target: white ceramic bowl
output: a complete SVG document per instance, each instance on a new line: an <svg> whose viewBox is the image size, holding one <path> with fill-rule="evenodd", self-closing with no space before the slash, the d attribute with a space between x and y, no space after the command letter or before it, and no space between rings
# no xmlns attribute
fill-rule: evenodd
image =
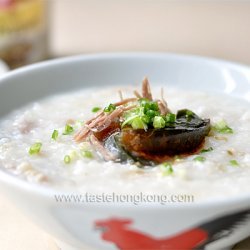
<svg viewBox="0 0 250 250"><path fill-rule="evenodd" d="M0 61L0 76L7 72L8 70L8 68L6 64L1 60Z"/></svg>
<svg viewBox="0 0 250 250"><path fill-rule="evenodd" d="M137 206L125 203L121 204L68 203L57 203L54 198L60 191L28 183L10 175L0 170L0 182L2 190L26 214L36 223L53 236L75 249L82 249L85 244L97 249L188 249L203 248L205 245L212 249L222 249L230 246L250 235L248 214L250 210L250 194L232 199L227 199L214 202L199 202L188 204L176 203L165 205L149 204ZM151 81L171 85L177 85L187 89L198 89L210 92L221 92L247 99L250 95L250 68L227 62L198 57L168 54L140 54L108 54L74 57L50 61L23 68L9 73L0 79L0 117L2 118L11 111L31 102L52 94L95 85L104 87L109 85L139 83L146 74ZM106 230L103 232L95 229L95 225Z"/></svg>

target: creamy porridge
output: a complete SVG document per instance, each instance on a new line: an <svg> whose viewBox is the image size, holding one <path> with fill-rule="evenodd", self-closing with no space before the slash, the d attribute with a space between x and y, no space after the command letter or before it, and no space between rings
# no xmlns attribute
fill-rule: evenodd
<svg viewBox="0 0 250 250"><path fill-rule="evenodd" d="M198 92L194 92L171 88L166 88L166 100L173 114L184 108L194 112L203 119L209 118L211 123L211 129L204 142L197 150L189 154L180 154L152 166L143 167L133 161L121 162L104 159L99 156L103 153L96 149L86 140L75 140L76 136L87 121L97 114L111 103L119 101L118 91L121 90L123 98L127 98L133 95L133 87L115 87L102 89L85 89L81 91L54 96L30 105L14 112L0 122L0 166L10 173L31 182L41 183L41 185L52 186L62 189L66 188L83 192L105 192L136 193L141 192L153 194L157 193L172 194L185 193L195 195L196 199L200 200L233 196L249 192L250 184L250 117L249 104L237 99ZM152 90L155 97L160 98L161 87L156 85ZM161 126L161 120L154 119L154 126Z"/></svg>

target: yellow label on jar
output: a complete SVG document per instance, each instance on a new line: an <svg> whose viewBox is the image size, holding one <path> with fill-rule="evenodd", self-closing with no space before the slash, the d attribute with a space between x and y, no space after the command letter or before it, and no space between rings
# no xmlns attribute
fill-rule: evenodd
<svg viewBox="0 0 250 250"><path fill-rule="evenodd" d="M0 9L0 35L3 35L7 33L15 32L24 30L35 27L35 26L39 25L44 22L44 18L45 8L44 0L16 0L14 4L7 8Z"/></svg>

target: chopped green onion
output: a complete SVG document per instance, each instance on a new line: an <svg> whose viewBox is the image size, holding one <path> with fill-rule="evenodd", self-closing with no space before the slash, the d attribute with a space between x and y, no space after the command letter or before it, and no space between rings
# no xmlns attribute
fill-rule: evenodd
<svg viewBox="0 0 250 250"><path fill-rule="evenodd" d="M194 112L193 112L190 110L186 110L186 118L188 122L190 122L194 116L195 115Z"/></svg>
<svg viewBox="0 0 250 250"><path fill-rule="evenodd" d="M213 126L213 128L216 132L224 134L231 134L233 133L233 129L229 127L225 121L223 120L220 121Z"/></svg>
<svg viewBox="0 0 250 250"><path fill-rule="evenodd" d="M65 131L64 129L63 135L71 135L69 134L73 133L74 129L71 125L67 124L65 126Z"/></svg>
<svg viewBox="0 0 250 250"><path fill-rule="evenodd" d="M147 126L145 122L144 123L141 117L137 117L133 119L131 125L133 129L145 129L146 131L147 127Z"/></svg>
<svg viewBox="0 0 250 250"><path fill-rule="evenodd" d="M152 127L154 126L158 128L162 128L165 127L165 120L160 114L159 110L158 103L144 98L140 98L142 99L139 99L139 106L130 110L129 111L124 113L123 118L124 118L124 122L122 124L122 128L126 125L130 125L133 129L143 129L147 131L148 127Z"/></svg>
<svg viewBox="0 0 250 250"><path fill-rule="evenodd" d="M154 128L164 128L165 126L165 121L163 117L159 116L155 116L153 120L153 124Z"/></svg>
<svg viewBox="0 0 250 250"><path fill-rule="evenodd" d="M176 115L172 113L168 113L166 116L166 123L174 123L176 119Z"/></svg>
<svg viewBox="0 0 250 250"><path fill-rule="evenodd" d="M149 110L147 111L146 112L146 116L150 118L154 118L152 117L156 116L157 113L153 110Z"/></svg>
<svg viewBox="0 0 250 250"><path fill-rule="evenodd" d="M135 115L131 116L128 116L122 124L122 128L123 127L128 124L131 124L134 119L139 117L139 115Z"/></svg>
<svg viewBox="0 0 250 250"><path fill-rule="evenodd" d="M202 156L198 156L193 159L194 161L203 162L207 159L206 158Z"/></svg>
<svg viewBox="0 0 250 250"><path fill-rule="evenodd" d="M53 140L57 140L59 134L58 130L54 130L51 137Z"/></svg>
<svg viewBox="0 0 250 250"><path fill-rule="evenodd" d="M93 157L93 155L91 151L86 150L82 150L81 153L81 155L85 158L87 158L92 159Z"/></svg>
<svg viewBox="0 0 250 250"><path fill-rule="evenodd" d="M148 104L149 109L151 110L158 111L159 110L158 103L153 101L150 101Z"/></svg>
<svg viewBox="0 0 250 250"><path fill-rule="evenodd" d="M194 112L190 110L186 110L186 116L189 117L194 115Z"/></svg>
<svg viewBox="0 0 250 250"><path fill-rule="evenodd" d="M151 120L149 116L144 115L144 116L141 117L142 121L147 124L149 124Z"/></svg>
<svg viewBox="0 0 250 250"><path fill-rule="evenodd" d="M66 164L70 164L71 160L71 157L68 155L67 154L64 158L64 163Z"/></svg>
<svg viewBox="0 0 250 250"><path fill-rule="evenodd" d="M172 164L167 162L162 164L161 163L160 168L161 170L163 175L166 176L173 174L174 170L173 171Z"/></svg>
<svg viewBox="0 0 250 250"><path fill-rule="evenodd" d="M142 106L145 110L146 113L149 110L157 111L159 110L158 103L154 101L150 101L147 99L143 98L142 97L139 101L141 108Z"/></svg>
<svg viewBox="0 0 250 250"><path fill-rule="evenodd" d="M232 164L230 165L235 167L239 166L239 163L235 160L230 160L229 163Z"/></svg>
<svg viewBox="0 0 250 250"><path fill-rule="evenodd" d="M94 107L93 109L92 107L92 112L95 113L99 111L100 110L102 109L99 107Z"/></svg>
<svg viewBox="0 0 250 250"><path fill-rule="evenodd" d="M200 152L200 153L204 153L212 151L213 149L214 148L210 147L206 149L202 149Z"/></svg>
<svg viewBox="0 0 250 250"><path fill-rule="evenodd" d="M34 144L30 147L29 152L30 155L39 154L40 151L42 146L42 143L38 142Z"/></svg>
<svg viewBox="0 0 250 250"><path fill-rule="evenodd" d="M109 106L104 108L104 112L105 112L109 113L114 111L116 108L117 107L113 104L109 104Z"/></svg>

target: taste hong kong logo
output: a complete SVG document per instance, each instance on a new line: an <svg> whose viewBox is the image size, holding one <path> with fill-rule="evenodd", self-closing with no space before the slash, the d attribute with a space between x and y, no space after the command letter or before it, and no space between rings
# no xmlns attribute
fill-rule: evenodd
<svg viewBox="0 0 250 250"><path fill-rule="evenodd" d="M247 220L250 214L250 210L240 212L233 214L224 216L202 224L190 229L171 236L157 238L153 236L134 229L133 226L133 221L129 219L113 218L95 221L95 227L101 230L101 238L105 241L112 243L120 250L127 250L132 249L141 250L145 249L150 250L167 249L172 250L176 249L190 250L200 248L198 249L203 249L210 243L232 234L239 224L244 221Z"/></svg>

